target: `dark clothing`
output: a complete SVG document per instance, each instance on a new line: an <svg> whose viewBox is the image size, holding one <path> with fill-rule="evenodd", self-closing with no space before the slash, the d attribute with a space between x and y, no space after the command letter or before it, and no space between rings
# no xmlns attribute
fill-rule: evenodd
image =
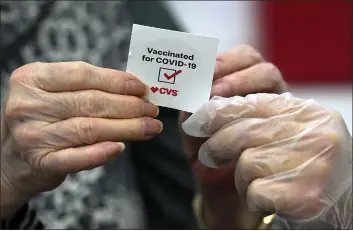
<svg viewBox="0 0 353 231"><path fill-rule="evenodd" d="M177 111L161 107L159 118L164 124L164 132L150 141L132 143L128 143L125 152L103 167L70 175L62 185L51 192L44 193L31 201L30 207L36 210L46 228L71 229L197 229L192 209L192 201L195 189L192 173L182 150L177 127ZM5 98L8 79L13 70L27 63L36 62L83 61L103 67L125 70L132 24L134 23L174 30L181 30L164 6L162 2L110 1L1 1L1 41L0 45L1 97ZM31 224L32 219L24 219L35 217L33 212L29 212L27 204L16 215L11 222L7 222L8 228L43 228L40 223Z"/></svg>

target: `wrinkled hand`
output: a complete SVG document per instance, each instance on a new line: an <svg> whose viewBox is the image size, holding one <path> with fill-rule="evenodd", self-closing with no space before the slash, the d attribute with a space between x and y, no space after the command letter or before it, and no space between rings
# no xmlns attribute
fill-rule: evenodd
<svg viewBox="0 0 353 231"><path fill-rule="evenodd" d="M211 92L211 97L216 96L230 97L235 96L244 96L253 93L265 92L270 93L282 93L286 91L286 84L279 70L273 64L266 62L262 56L257 51L251 47L246 45L241 45L225 53L218 55L215 69L213 85ZM181 130L185 150L188 156L196 175L200 181L206 203L209 208L217 214L220 225L213 228L225 228L234 227L234 224L229 224L226 222L238 220L241 222L252 223L247 221L249 217L254 217L254 221L257 222L260 216L246 213L246 205L236 199L236 191L234 186L233 175L235 166L231 163L222 169L215 169L209 168L204 165L198 160L197 156L200 146L208 139L188 136ZM184 122L191 114L183 112L179 116L180 123ZM252 228L241 226L240 228Z"/></svg>
<svg viewBox="0 0 353 231"><path fill-rule="evenodd" d="M143 140L151 138L162 130L162 125L160 121L153 119L158 113L158 108L154 105L141 98L145 93L145 85L135 77L125 72L97 67L83 62L65 62L61 63L34 63L23 66L16 70L10 78L8 95L2 117L1 150L1 187L6 189L7 194L22 196L34 195L40 192L55 188L64 180L67 174L89 169L102 165L124 149L122 141L131 140ZM1 197L3 206L5 196L3 192Z"/></svg>
<svg viewBox="0 0 353 231"><path fill-rule="evenodd" d="M236 163L235 172L233 176L238 193L244 196L251 210L277 214L287 219L294 220L310 220L318 217L322 218L327 222L336 222L336 217L343 217L347 213L351 214L351 205L345 204L340 208L331 209L339 198L351 187L352 171L352 139L345 123L339 113L324 108L312 100L304 100L293 97L290 93L280 94L254 94L243 97L235 97L229 98L215 97L196 112L183 124L184 131L189 135L195 137L210 137L199 149L199 158L207 166L214 168L221 167L232 161ZM329 217L324 214L330 209L336 212Z"/></svg>

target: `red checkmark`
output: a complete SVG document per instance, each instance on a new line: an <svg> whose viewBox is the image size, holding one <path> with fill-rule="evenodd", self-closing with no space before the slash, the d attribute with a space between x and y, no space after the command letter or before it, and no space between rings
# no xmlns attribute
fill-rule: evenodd
<svg viewBox="0 0 353 231"><path fill-rule="evenodd" d="M165 73L164 74L165 78L168 80L169 80L175 77L183 71L181 70L179 70L175 72L170 75L169 75Z"/></svg>

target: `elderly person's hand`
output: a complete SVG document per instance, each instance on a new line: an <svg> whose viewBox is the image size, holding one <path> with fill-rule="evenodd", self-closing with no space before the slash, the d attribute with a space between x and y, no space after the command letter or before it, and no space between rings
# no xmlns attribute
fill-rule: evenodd
<svg viewBox="0 0 353 231"><path fill-rule="evenodd" d="M14 71L10 79L8 94L1 120L1 218L5 218L14 212L24 203L38 193L55 188L64 180L67 174L89 169L102 165L124 150L124 145L121 141L134 140L143 140L151 138L161 132L162 128L161 122L154 119L158 113L158 108L142 98L146 92L145 85L132 75L121 71L97 67L83 62L65 62L61 63L34 63L23 66Z"/></svg>
<svg viewBox="0 0 353 231"><path fill-rule="evenodd" d="M204 201L204 215L209 226L213 228L252 228L262 217L262 213L253 213L248 211L246 203L233 195L237 194L234 184L233 176L235 167L232 163L221 169L215 169L209 168L204 165L198 160L197 156L200 146L207 140L204 138L199 138L188 136L181 130L185 150L200 182L200 186ZM216 96L230 97L235 96L245 96L252 93L266 92L267 93L282 93L287 90L286 85L278 68L265 60L254 48L246 45L241 45L236 47L228 52L218 55L215 69L214 78L211 94L211 97ZM191 115L183 112L180 115L180 122L184 121Z"/></svg>
<svg viewBox="0 0 353 231"><path fill-rule="evenodd" d="M267 213L275 213L288 220L303 221L307 222L316 218L332 224L336 228L352 228L352 138L343 119L337 112L324 108L312 100L304 100L296 98L289 93L279 94L250 94L245 97L236 96L229 98L215 97L204 105L183 124L184 131L190 136L208 138L199 150L198 156L202 163L211 168L221 167L231 162L235 163L236 168L233 177L239 198L246 200L251 211Z"/></svg>

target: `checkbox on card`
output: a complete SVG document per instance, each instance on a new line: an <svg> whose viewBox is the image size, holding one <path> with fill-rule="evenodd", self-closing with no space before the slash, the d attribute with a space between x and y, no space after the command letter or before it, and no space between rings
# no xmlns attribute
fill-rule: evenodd
<svg viewBox="0 0 353 231"><path fill-rule="evenodd" d="M160 67L159 71L158 80L160 82L168 83L173 84L175 83L175 80L178 75L182 72L182 70L178 70L167 68Z"/></svg>

